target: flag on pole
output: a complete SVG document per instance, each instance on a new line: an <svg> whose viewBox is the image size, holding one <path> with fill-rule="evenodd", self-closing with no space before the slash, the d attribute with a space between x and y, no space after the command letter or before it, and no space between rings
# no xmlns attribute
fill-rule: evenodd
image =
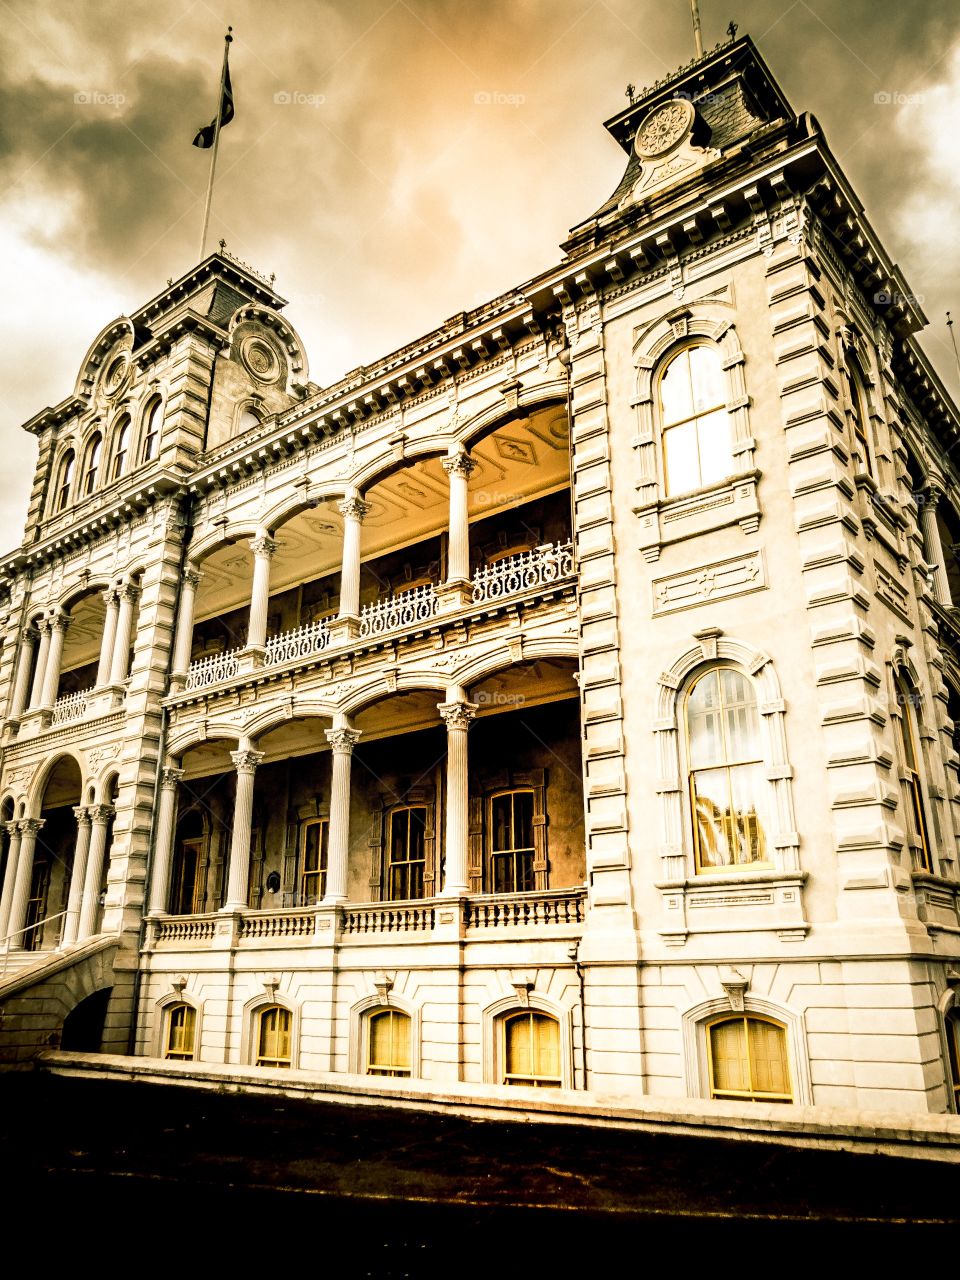
<svg viewBox="0 0 960 1280"><path fill-rule="evenodd" d="M221 88L221 95L219 111L219 127L223 128L233 119L235 114L233 93L230 77L229 65L225 63L225 68ZM218 122L216 117L213 122L206 126L199 129L193 141L193 145L201 149L210 149L214 144Z"/></svg>

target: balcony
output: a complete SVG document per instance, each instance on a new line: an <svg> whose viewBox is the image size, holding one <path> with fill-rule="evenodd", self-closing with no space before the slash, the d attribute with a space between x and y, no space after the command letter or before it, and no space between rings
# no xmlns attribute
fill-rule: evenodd
<svg viewBox="0 0 960 1280"><path fill-rule="evenodd" d="M51 720L51 724L55 727L64 726L86 718L90 697L90 690L78 690L59 697L53 706Z"/></svg>

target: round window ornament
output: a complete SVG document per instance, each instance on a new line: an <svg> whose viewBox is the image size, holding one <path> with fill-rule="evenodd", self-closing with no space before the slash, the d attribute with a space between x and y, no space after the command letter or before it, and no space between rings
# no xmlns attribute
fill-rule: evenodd
<svg viewBox="0 0 960 1280"><path fill-rule="evenodd" d="M693 104L689 100L678 99L666 103L655 109L644 121L637 132L634 147L641 159L659 156L670 150L688 135L693 126L695 115Z"/></svg>
<svg viewBox="0 0 960 1280"><path fill-rule="evenodd" d="M271 345L261 339L253 337L245 340L241 345L240 356L244 365L254 378L263 383L276 382L281 373L281 365L277 354Z"/></svg>
<svg viewBox="0 0 960 1280"><path fill-rule="evenodd" d="M122 352L113 356L106 364L102 377L102 384L103 392L108 396L114 396L120 392L126 383L129 375L130 367L130 358L128 352Z"/></svg>

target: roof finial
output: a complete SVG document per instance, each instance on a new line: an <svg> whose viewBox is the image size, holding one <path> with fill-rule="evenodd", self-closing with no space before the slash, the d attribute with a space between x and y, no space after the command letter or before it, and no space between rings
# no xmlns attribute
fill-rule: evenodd
<svg viewBox="0 0 960 1280"><path fill-rule="evenodd" d="M738 24L732 20L731 20L727 28L727 33L729 36L731 43L736 39L738 28Z"/></svg>
<svg viewBox="0 0 960 1280"><path fill-rule="evenodd" d="M631 82L626 87L625 94L627 97L630 104L633 105L635 98L635 87Z"/></svg>

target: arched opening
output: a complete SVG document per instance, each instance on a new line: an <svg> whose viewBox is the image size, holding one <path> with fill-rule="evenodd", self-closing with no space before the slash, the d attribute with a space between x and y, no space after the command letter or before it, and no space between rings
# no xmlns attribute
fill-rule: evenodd
<svg viewBox="0 0 960 1280"><path fill-rule="evenodd" d="M524 1010L505 1016L502 1020L503 1041L502 1050L503 1071L502 1081L505 1085L536 1087L561 1087L562 1081L560 1025L556 1018L533 1010Z"/></svg>
<svg viewBox="0 0 960 1280"><path fill-rule="evenodd" d="M286 1068L292 1065L292 1016L291 1011L277 1004L260 1009L256 1016L257 1044L256 1065L277 1068Z"/></svg>
<svg viewBox="0 0 960 1280"><path fill-rule="evenodd" d="M101 431L97 431L90 437L85 449L81 480L81 496L88 496L95 492L98 484L103 440Z"/></svg>
<svg viewBox="0 0 960 1280"><path fill-rule="evenodd" d="M392 1008L371 1012L367 1018L367 1051L365 1068L366 1074L395 1077L409 1077L411 1073L411 1018L407 1015Z"/></svg>
<svg viewBox="0 0 960 1280"><path fill-rule="evenodd" d="M149 404L144 414L141 435L140 464L145 463L154 459L158 454L163 415L163 408L161 399L157 396Z"/></svg>
<svg viewBox="0 0 960 1280"><path fill-rule="evenodd" d="M240 435L259 426L262 420L261 416L250 406L246 405L240 411L237 418L236 435Z"/></svg>
<svg viewBox="0 0 960 1280"><path fill-rule="evenodd" d="M58 945L63 929L79 825L73 808L81 803L82 780L79 766L73 756L63 756L55 763L46 780L40 812L43 822L36 839L21 946L27 950L48 950Z"/></svg>
<svg viewBox="0 0 960 1280"><path fill-rule="evenodd" d="M89 591L73 601L68 610L69 620L64 638L57 695L57 699L70 695L92 690L96 684L107 609L102 589L97 588Z"/></svg>
<svg viewBox="0 0 960 1280"><path fill-rule="evenodd" d="M106 988L92 994L80 1002L66 1017L63 1024L60 1048L65 1051L85 1053L97 1053L101 1051L106 1017L113 988Z"/></svg>
<svg viewBox="0 0 960 1280"><path fill-rule="evenodd" d="M714 1018L706 1027L708 1054L710 1097L718 1099L781 1102L793 1102L786 1031L783 1025L770 1019L744 1014Z"/></svg>
<svg viewBox="0 0 960 1280"><path fill-rule="evenodd" d="M129 414L123 414L114 428L111 454L110 473L111 481L119 479L126 472L130 448L130 439L132 428L132 422Z"/></svg>
<svg viewBox="0 0 960 1280"><path fill-rule="evenodd" d="M7 881L7 876L15 873L15 869L10 862L11 834L6 825L11 823L14 817L15 809L13 797L7 796L0 804L0 896L7 898L3 891ZM0 944L6 933L6 921L0 919Z"/></svg>
<svg viewBox="0 0 960 1280"><path fill-rule="evenodd" d="M74 449L68 449L60 461L54 486L54 513L58 513L64 510L70 502L76 455Z"/></svg>

